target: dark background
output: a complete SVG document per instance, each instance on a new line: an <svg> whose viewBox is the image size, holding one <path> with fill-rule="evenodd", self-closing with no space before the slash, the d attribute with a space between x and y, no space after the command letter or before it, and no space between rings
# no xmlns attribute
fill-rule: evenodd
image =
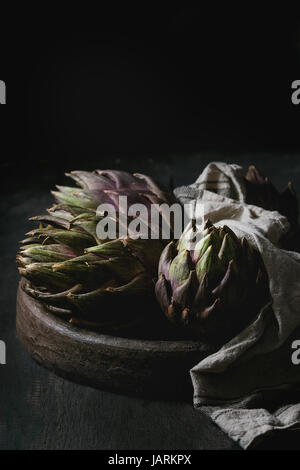
<svg viewBox="0 0 300 470"><path fill-rule="evenodd" d="M145 159L152 158L168 162L171 155L211 154L230 156L233 161L246 153L296 154L300 147L299 127L300 107L291 104L291 83L300 77L300 20L295 11L253 9L221 10L218 6L210 14L203 8L170 7L148 8L143 7L84 10L47 8L18 11L9 25L4 24L1 34L3 47L0 68L1 76L7 83L7 104L3 123L2 148L8 148L2 159L3 171L18 183L36 173L38 181L47 173L55 171L55 179L65 169L102 167L106 165L123 168L143 166ZM201 168L200 161L195 176Z"/></svg>
<svg viewBox="0 0 300 470"><path fill-rule="evenodd" d="M163 7L104 10L101 6L94 10L71 7L65 11L51 3L41 9L18 6L10 17L2 16L0 37L1 43L0 78L7 84L7 105L0 107L1 164L0 233L1 283L0 338L7 343L7 366L0 366L0 449L232 449L238 447L204 416L191 408L192 396L189 403L163 403L105 393L70 383L37 366L22 349L15 332L15 299L19 276L15 266L15 256L19 242L31 227L27 217L41 212L53 202L49 192L55 184L66 182L62 172L74 169L114 168L148 173L169 186L193 182L207 163L212 160L236 162L246 167L252 162L262 168L281 189L290 178L300 192L300 106L291 104L291 83L300 78L300 23L294 11L276 11L274 6L265 15L261 10L220 11L218 5L210 15L203 8ZM283 433L261 444L262 448L299 448L299 435Z"/></svg>

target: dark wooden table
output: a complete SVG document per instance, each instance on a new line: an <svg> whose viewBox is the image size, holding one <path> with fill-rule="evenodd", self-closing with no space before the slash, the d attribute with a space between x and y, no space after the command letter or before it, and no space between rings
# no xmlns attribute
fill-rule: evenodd
<svg viewBox="0 0 300 470"><path fill-rule="evenodd" d="M236 445L206 417L192 408L192 396L189 403L164 402L138 399L97 390L71 383L58 377L36 365L22 348L16 336L15 325L15 297L19 277L15 263L15 256L19 242L32 225L26 218L40 213L51 204L52 199L49 193L55 183L65 182L46 166L44 172L31 178L15 188L12 181L12 188L2 196L0 203L2 219L0 241L1 265L1 284L0 339L5 341L7 349L7 365L0 365L0 449L107 449L118 450L131 449L135 450L144 449L164 450L185 449L238 449ZM111 167L147 172L167 184L171 175L175 186L194 181L210 159L237 162L244 166L256 162L281 188L290 178L300 188L300 156L272 156L268 155L256 157L247 155L232 159L226 156L191 155L185 158L168 155L165 159L147 157L138 161L129 159L126 163L105 158L94 163L94 167L102 168ZM275 446L284 447L284 435Z"/></svg>

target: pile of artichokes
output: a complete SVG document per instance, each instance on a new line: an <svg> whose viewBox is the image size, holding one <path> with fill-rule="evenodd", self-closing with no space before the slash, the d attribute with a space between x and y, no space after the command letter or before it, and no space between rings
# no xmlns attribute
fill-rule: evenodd
<svg viewBox="0 0 300 470"><path fill-rule="evenodd" d="M103 171L97 170L93 172L75 171L69 174L79 187L58 186L53 194L57 203L45 214L31 219L39 222L39 226L28 233L17 256L17 260L22 278L21 287L25 292L45 305L49 311L77 326L105 331L110 328L118 332L135 324L148 324L153 314L153 328L162 328L165 324L169 325L165 334L167 339L168 331L177 332L178 336L198 338L209 343L222 344L247 325L269 298L267 275L260 255L244 239L240 240L228 227L215 227L208 221L197 236L198 242L191 251L186 243L195 228L193 224L184 231L179 241L172 240L172 227L170 231L170 239L142 239L120 238L117 232L115 240L99 239L96 228L103 215L97 212L98 205L110 202L116 209L116 220L120 220L119 196L127 196L128 204L141 203L150 208L152 204L173 204L175 200L172 194L165 191L148 176L112 170ZM298 216L297 201L291 186L281 195L254 167L250 167L245 179L248 202L272 210L277 210L289 218L293 230L297 230ZM159 315L155 317L154 311L158 311Z"/></svg>

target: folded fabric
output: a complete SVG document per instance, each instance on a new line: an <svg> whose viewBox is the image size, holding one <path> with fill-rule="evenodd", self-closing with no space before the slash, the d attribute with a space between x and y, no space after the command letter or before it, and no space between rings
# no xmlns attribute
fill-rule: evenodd
<svg viewBox="0 0 300 470"><path fill-rule="evenodd" d="M292 357L294 340L300 340L300 254L283 250L278 247L279 239L289 230L289 224L286 218L275 211L268 211L245 203L245 191L242 175L242 168L237 165L230 165L220 162L215 162L208 165L193 185L176 188L174 192L176 196L182 203L201 202L204 207L204 216L217 226L226 224L239 236L245 236L249 242L260 251L269 277L271 298L271 302L262 309L255 321L215 353L204 359L190 371L194 389L194 406L209 415L229 436L240 444L243 448L247 448L268 433L278 429L288 429L300 425L300 365L293 364Z"/></svg>

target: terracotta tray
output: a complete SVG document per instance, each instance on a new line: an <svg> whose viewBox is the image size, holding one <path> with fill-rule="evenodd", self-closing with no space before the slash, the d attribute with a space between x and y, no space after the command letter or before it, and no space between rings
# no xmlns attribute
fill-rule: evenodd
<svg viewBox="0 0 300 470"><path fill-rule="evenodd" d="M131 339L88 331L74 326L48 312L42 304L29 296L19 287L17 299L17 331L20 341L31 356L40 364L61 376L73 381L94 387L122 393L161 398L187 398L192 399L192 387L189 370L202 359L213 352L210 347L198 341L186 340L157 340Z"/></svg>

